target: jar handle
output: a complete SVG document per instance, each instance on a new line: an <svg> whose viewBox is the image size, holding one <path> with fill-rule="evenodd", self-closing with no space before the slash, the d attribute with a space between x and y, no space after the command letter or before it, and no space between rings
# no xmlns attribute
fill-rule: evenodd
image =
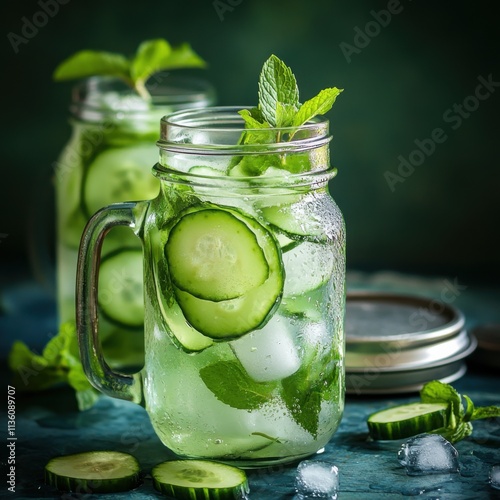
<svg viewBox="0 0 500 500"><path fill-rule="evenodd" d="M136 227L138 220L138 214L143 213L143 209L149 202L127 202L112 204L100 210L91 217L82 233L77 266L76 303L76 318L78 341L83 369L91 384L98 390L107 395L141 404L143 398L140 372L127 375L114 372L105 361L99 339L98 324L98 306L97 302L99 269L101 250L105 235L115 226L128 226L132 228Z"/></svg>

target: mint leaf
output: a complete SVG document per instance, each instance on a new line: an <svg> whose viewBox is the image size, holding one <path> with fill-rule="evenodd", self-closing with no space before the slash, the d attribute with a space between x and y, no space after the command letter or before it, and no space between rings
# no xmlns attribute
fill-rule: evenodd
<svg viewBox="0 0 500 500"><path fill-rule="evenodd" d="M475 420L487 418L491 418L500 417L500 407L496 406L489 406L483 407L474 408L470 420Z"/></svg>
<svg viewBox="0 0 500 500"><path fill-rule="evenodd" d="M294 127L298 127L306 123L316 116L327 113L332 107L335 102L337 97L343 90L336 87L332 87L320 91L318 95L302 104L295 116L292 125Z"/></svg>
<svg viewBox="0 0 500 500"><path fill-rule="evenodd" d="M111 76L122 78L126 80L129 78L129 68L130 64L127 58L120 54L108 52L100 51L83 50L76 53L58 65L55 70L53 75L54 81L61 81L88 77L96 75Z"/></svg>
<svg viewBox="0 0 500 500"><path fill-rule="evenodd" d="M178 69L181 68L203 68L207 67L207 63L194 51L188 43L184 43L177 47L172 47L169 57L164 62L160 70Z"/></svg>
<svg viewBox="0 0 500 500"><path fill-rule="evenodd" d="M250 378L238 362L232 361L221 361L208 365L200 370L200 376L207 387L220 401L234 408L248 410L253 410L257 409L270 400L273 391L277 385L270 383L259 383Z"/></svg>
<svg viewBox="0 0 500 500"><path fill-rule="evenodd" d="M304 378L308 376L305 369L301 369L297 372L283 381L283 398L287 407L295 421L304 429L310 433L313 437L317 437L319 422L319 415L321 408L322 396L320 384L315 384L308 387L304 387Z"/></svg>
<svg viewBox="0 0 500 500"><path fill-rule="evenodd" d="M282 381L283 393L283 397L285 404L296 422L304 429L310 433L316 438L318 433L319 423L319 416L321 409L321 402L332 399L332 389L338 387L340 374L337 361L331 359L323 360L317 351L312 353L312 358L306 363L295 373Z"/></svg>
<svg viewBox="0 0 500 500"><path fill-rule="evenodd" d="M297 112L297 108L293 105L280 102L278 101L276 111L276 127L291 127L295 116Z"/></svg>
<svg viewBox="0 0 500 500"><path fill-rule="evenodd" d="M427 403L432 403L437 402L444 403L448 403L452 405L453 414L457 420L457 423L461 421L464 414L464 410L460 394L450 385L437 380L435 380L425 384L421 390L420 395L422 402Z"/></svg>
<svg viewBox="0 0 500 500"><path fill-rule="evenodd" d="M270 125L266 122L262 120L263 118L256 108L251 109L253 110L245 109L241 110L238 112L245 122L247 128L255 129L259 129L264 128L269 129Z"/></svg>
<svg viewBox="0 0 500 500"><path fill-rule="evenodd" d="M159 38L145 41L140 44L133 58L129 58L121 54L102 51L83 50L76 53L58 65L53 75L54 81L61 81L88 77L97 75L117 77L123 80L133 88L146 100L150 100L150 94L146 87L147 80L156 73L170 69L193 67L206 67L206 62L194 52L188 43L184 43L177 47L173 47L164 39Z"/></svg>
<svg viewBox="0 0 500 500"><path fill-rule="evenodd" d="M85 375L79 359L75 325L71 322L61 325L59 333L47 343L41 355L31 351L23 342L15 341L8 356L8 363L14 377L14 382L20 391L31 392L36 392L50 389L62 384L67 384L75 390L75 396L80 410L87 409L95 403L99 396L99 392L92 387Z"/></svg>
<svg viewBox="0 0 500 500"><path fill-rule="evenodd" d="M165 63L168 59L172 51L170 44L165 39L158 39L154 40L149 40L140 44L135 55L130 64L130 76L133 82L143 82L149 78L149 76L163 69Z"/></svg>
<svg viewBox="0 0 500 500"><path fill-rule="evenodd" d="M260 76L258 86L259 104L259 108L266 121L272 126L277 126L277 115L278 103L280 103L298 108L299 102L299 92L295 77L289 67L275 55L271 55L269 59L264 64Z"/></svg>
<svg viewBox="0 0 500 500"><path fill-rule="evenodd" d="M500 407L496 406L476 407L470 398L465 395L463 397L467 405L465 411L462 401L462 396L450 385L436 380L426 383L420 392L421 400L425 403L440 402L449 403L452 407L452 414L447 428L443 429L438 429L433 432L441 435L453 443L465 438L472 434L473 428L471 421L485 418L500 417Z"/></svg>

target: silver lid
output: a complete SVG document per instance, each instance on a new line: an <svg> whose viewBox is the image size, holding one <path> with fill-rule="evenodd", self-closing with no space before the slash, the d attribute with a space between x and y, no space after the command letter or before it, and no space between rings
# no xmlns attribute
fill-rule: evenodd
<svg viewBox="0 0 500 500"><path fill-rule="evenodd" d="M465 330L465 319L460 310L450 304L426 297L389 293L359 292L349 292L346 303L346 392L365 393L377 393L406 392L419 390L425 382L435 379L450 381L463 375L466 368L462 360L473 352L477 344L476 339Z"/></svg>

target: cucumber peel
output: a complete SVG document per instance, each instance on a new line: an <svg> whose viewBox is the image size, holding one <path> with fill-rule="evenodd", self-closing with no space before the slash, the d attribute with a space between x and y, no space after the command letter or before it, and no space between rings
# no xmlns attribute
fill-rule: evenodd
<svg viewBox="0 0 500 500"><path fill-rule="evenodd" d="M154 487L162 493L179 499L198 500L246 499L249 492L247 476L243 470L226 464L204 460L171 460L156 465L151 471Z"/></svg>

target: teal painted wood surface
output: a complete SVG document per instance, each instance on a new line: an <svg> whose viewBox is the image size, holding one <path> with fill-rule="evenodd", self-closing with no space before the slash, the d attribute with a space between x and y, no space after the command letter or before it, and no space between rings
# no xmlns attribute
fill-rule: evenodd
<svg viewBox="0 0 500 500"><path fill-rule="evenodd" d="M43 481L43 467L52 456L91 450L112 449L131 453L137 457L145 474L143 485L131 492L99 495L98 500L141 499L163 498L153 487L149 472L154 465L173 457L156 436L144 409L131 403L104 397L91 409L84 412L78 412L72 391L64 387L38 394L26 394L16 391L15 428L15 493L9 492L6 479L0 487L0 498L30 499L71 498L92 498L88 496L63 494L45 485ZM472 436L456 444L460 461L460 473L409 477L396 458L401 441L375 442L368 439L366 418L372 412L389 406L418 400L418 393L372 396L349 396L346 400L345 414L339 429L321 454L312 458L333 462L339 469L340 481L339 499L392 499L412 497L447 500L500 498L500 490L495 490L489 483L489 474L492 466L500 463L500 419L488 419L475 422ZM51 305L46 296L30 284L21 285L3 291L4 314L0 315L1 349L3 360L13 339L23 338L32 344L36 342L32 334L50 324ZM454 282L442 278L428 279L384 273L373 275L351 274L348 282L351 289L375 289L418 293L438 298L444 287ZM455 303L466 315L468 329L479 323L500 321L499 291L463 283L455 288L457 292ZM468 362L468 373L453 384L460 393L466 394L478 405L500 405L500 372L485 368L480 357L472 357ZM248 471L252 499L265 500L294 499L294 477L297 464ZM0 460L6 472L10 450L7 446L7 391L10 375L4 363L1 375L4 398L0 428L5 438Z"/></svg>

